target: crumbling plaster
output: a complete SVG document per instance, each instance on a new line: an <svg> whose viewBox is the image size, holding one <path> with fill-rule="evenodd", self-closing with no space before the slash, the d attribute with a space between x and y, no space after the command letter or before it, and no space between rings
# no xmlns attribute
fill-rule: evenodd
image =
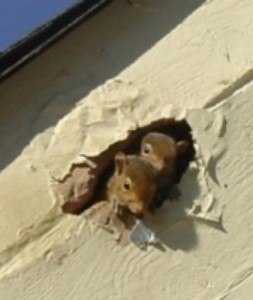
<svg viewBox="0 0 253 300"><path fill-rule="evenodd" d="M1 268L0 299L180 299L252 299L253 246L252 221L253 205L252 176L253 156L252 139L253 89L252 85L253 49L252 39L253 25L252 16L253 4L251 0L215 0L211 1L149 1L141 8L129 6L123 1L117 1L74 31L0 85L1 104L0 109L1 151L0 198L0 264ZM62 215L59 201L51 190L52 176L66 172L78 153L92 151L97 154L114 141L126 136L126 128L130 128L157 118L159 114L186 118L192 127L197 149L202 158L205 182L199 181L204 192L196 194L195 201L204 207L204 213L195 220L188 218L174 221L174 215L193 193L192 176L197 176L193 169L186 173L180 185L183 195L182 204L167 205L161 212L162 222L156 215L157 226L166 241L166 252L150 247L144 253L133 245L123 247L117 245L110 235L87 221L81 216ZM99 143L91 138L101 129L90 126L90 139L85 140L82 134L76 138L71 132L77 133L81 127L76 116L86 106L85 123L95 116L100 122L115 115L108 113L114 104L119 112L106 129L106 135ZM221 220L224 230L219 230L205 220ZM99 106L91 105L93 101L101 102ZM145 9L146 4L157 9ZM210 203L208 195L213 197Z"/></svg>

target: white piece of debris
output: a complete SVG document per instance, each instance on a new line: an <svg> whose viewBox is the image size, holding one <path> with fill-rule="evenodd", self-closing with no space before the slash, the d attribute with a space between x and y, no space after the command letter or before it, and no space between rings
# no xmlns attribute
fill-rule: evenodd
<svg viewBox="0 0 253 300"><path fill-rule="evenodd" d="M136 222L131 232L130 237L131 241L137 246L140 248L146 248L148 245L153 244L159 244L161 243L159 239L158 239L153 231L146 226L142 220L136 220Z"/></svg>

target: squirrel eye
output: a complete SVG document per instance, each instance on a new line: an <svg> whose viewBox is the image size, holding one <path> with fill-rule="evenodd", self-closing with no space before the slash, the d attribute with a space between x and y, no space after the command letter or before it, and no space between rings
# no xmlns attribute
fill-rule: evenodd
<svg viewBox="0 0 253 300"><path fill-rule="evenodd" d="M143 154L149 154L151 151L151 146L149 144L145 144L143 148Z"/></svg>
<svg viewBox="0 0 253 300"><path fill-rule="evenodd" d="M130 180L128 179L126 179L123 184L123 188L128 191L130 190L131 186Z"/></svg>

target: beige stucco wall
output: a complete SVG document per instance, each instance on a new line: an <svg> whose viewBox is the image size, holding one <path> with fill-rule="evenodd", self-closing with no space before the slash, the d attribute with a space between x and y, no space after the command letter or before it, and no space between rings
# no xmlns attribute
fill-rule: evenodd
<svg viewBox="0 0 253 300"><path fill-rule="evenodd" d="M77 29L0 85L0 166L1 170L0 179L0 299L171 299L175 300L198 299L253 299L252 281L253 263L252 191L253 157L252 135L253 93L252 79L253 57L253 23L252 18L253 4L252 0L162 1L143 2L142 8L127 5L124 1L117 1ZM166 252L150 247L144 252L132 245L124 247L117 245L109 234L86 221L83 217L63 215L50 186L52 175L60 177L66 173L78 154L97 154L112 142L125 137L127 129L137 127L161 116L186 117L192 127L197 149L203 163L198 175L193 169L187 172L180 186L183 196L181 203L167 206L153 220L165 242ZM174 217L182 207L188 214L194 210L194 204L202 208L196 219ZM221 218L225 232L208 225L207 220L216 221ZM189 197L194 198L192 206L187 207ZM82 127L86 130L83 134L79 134Z"/></svg>

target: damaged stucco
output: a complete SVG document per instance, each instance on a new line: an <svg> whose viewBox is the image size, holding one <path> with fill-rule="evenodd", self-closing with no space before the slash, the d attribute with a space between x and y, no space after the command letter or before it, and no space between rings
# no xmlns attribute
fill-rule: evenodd
<svg viewBox="0 0 253 300"><path fill-rule="evenodd" d="M251 46L253 25L251 15L253 4L250 0L239 1L215 0L205 2L175 27L160 37L159 24L163 30L175 1L169 4L159 1L155 2L162 14L126 6L122 3L116 3L78 29L0 86L1 100L1 137L0 212L0 259L1 271L0 294L2 299L214 299L252 299L252 284L253 256L252 214L253 210L252 197L253 152L252 141L253 88L252 83L253 47ZM167 203L154 217L148 217L148 221L164 243L165 251L151 247L145 252L132 245L123 246L116 243L110 235L82 216L62 214L61 207L63 200L55 191L56 179L61 179L69 173L73 164L83 162L84 157L79 155L96 156L114 142L126 139L128 132L163 117L180 119L185 118L191 127L197 153L196 159L184 175L179 185L183 199L178 203ZM143 23L153 29L150 39L155 37L155 27L159 33L156 41L134 60L132 50L125 49L126 43L122 37L129 38L136 26ZM144 42L150 37L145 34L139 35L138 31L132 35L132 43L142 37ZM112 68L115 72L116 79L103 80L107 69L110 74ZM84 40L98 34L98 28L102 28L101 36L85 44ZM123 57L132 61L124 66L118 60ZM135 27L127 26L130 20L135 20ZM115 29L112 23L119 20L121 24ZM149 25L159 20L157 27ZM100 53L98 62L93 59ZM126 17L119 9L125 9ZM184 13L174 8L175 13ZM198 6L201 1L195 1ZM117 50L123 53L113 53Z"/></svg>

